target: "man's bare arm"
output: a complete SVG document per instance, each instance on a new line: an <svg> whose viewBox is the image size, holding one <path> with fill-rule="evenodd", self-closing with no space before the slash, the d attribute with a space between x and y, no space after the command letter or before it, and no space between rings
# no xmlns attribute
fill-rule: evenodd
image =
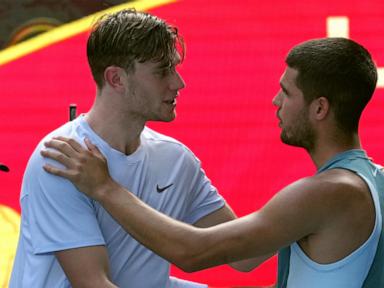
<svg viewBox="0 0 384 288"><path fill-rule="evenodd" d="M200 220L193 224L195 227L204 228L214 226L219 224L237 219L236 215L228 204L225 204L223 207L204 217L200 219ZM274 255L275 253L270 254L261 256L250 259L243 260L232 263L228 263L231 267L239 271L246 272L252 271L255 268Z"/></svg>
<svg viewBox="0 0 384 288"><path fill-rule="evenodd" d="M311 190L317 191L322 187L314 187L312 181L305 179L288 186L279 193L264 207L259 211L238 219L204 229L194 227L167 217L142 202L131 193L112 180L108 173L105 159L95 146L86 141L89 150L84 149L76 141L60 137L45 144L47 147L57 149L58 152L51 150L42 152L43 156L51 158L65 165L68 169L60 169L50 166L44 166L47 172L69 179L83 192L95 199L120 223L125 230L141 243L186 271L193 271L240 260L272 254L280 248L316 231L323 220L329 219L326 209L319 209L322 199L311 199Z"/></svg>
<svg viewBox="0 0 384 288"><path fill-rule="evenodd" d="M110 288L117 287L109 279L108 275L109 271L108 258L106 248L103 246L91 246L65 250L54 252L57 258L66 275L70 282L72 287L77 288L86 288L90 287L95 288Z"/></svg>

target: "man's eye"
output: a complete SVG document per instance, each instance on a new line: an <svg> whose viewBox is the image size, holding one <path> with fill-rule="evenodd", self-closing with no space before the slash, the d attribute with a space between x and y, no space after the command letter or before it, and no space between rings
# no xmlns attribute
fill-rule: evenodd
<svg viewBox="0 0 384 288"><path fill-rule="evenodd" d="M171 70L168 68L164 69L163 69L161 73L162 76L168 76L170 74Z"/></svg>
<svg viewBox="0 0 384 288"><path fill-rule="evenodd" d="M175 70L176 72L175 67L169 67L162 69L159 71L159 75L163 77L165 77L175 72Z"/></svg>

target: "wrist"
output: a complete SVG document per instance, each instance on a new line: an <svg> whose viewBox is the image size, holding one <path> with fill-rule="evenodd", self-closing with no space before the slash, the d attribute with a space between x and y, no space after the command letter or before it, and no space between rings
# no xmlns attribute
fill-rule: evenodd
<svg viewBox="0 0 384 288"><path fill-rule="evenodd" d="M112 193L120 186L111 178L103 184L96 188L93 195L94 200L95 200L101 203L105 201L106 199L110 198Z"/></svg>

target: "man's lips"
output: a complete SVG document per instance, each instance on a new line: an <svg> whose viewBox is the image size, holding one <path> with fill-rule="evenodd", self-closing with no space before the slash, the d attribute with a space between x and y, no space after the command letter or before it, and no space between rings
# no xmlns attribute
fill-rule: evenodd
<svg viewBox="0 0 384 288"><path fill-rule="evenodd" d="M279 115L279 111L277 111L276 114L276 116L279 121L278 126L281 127L282 123L282 121Z"/></svg>
<svg viewBox="0 0 384 288"><path fill-rule="evenodd" d="M169 105L176 105L177 103L177 101L175 97L174 99L166 100L162 101L165 103Z"/></svg>

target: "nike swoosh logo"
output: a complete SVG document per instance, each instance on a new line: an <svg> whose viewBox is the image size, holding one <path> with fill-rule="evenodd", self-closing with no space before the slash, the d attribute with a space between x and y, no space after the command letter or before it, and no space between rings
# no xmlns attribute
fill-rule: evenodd
<svg viewBox="0 0 384 288"><path fill-rule="evenodd" d="M156 186L156 189L158 193L162 193L163 192L167 189L171 187L173 184L174 183L172 183L168 185L163 187L159 187L159 185Z"/></svg>

